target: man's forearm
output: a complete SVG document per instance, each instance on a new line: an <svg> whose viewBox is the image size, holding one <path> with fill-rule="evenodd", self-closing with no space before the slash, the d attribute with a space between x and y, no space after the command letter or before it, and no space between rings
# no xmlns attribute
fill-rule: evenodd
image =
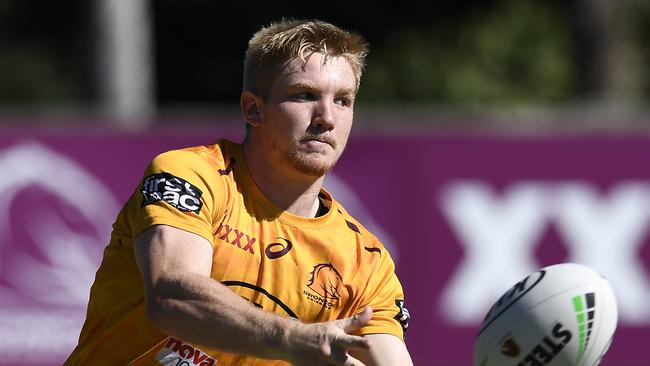
<svg viewBox="0 0 650 366"><path fill-rule="evenodd" d="M144 231L135 239L135 254L143 279L148 317L152 323L166 333L180 338L188 342L219 350L261 358L285 360L298 366L320 364L345 365L359 365L358 361L352 359L346 352L351 349L366 349L371 346L367 339L349 334L360 329L371 319L371 308L353 317L328 322L308 324L258 309L220 283L210 277L212 262L212 246L200 236L164 225L158 225Z"/></svg>
<svg viewBox="0 0 650 366"><path fill-rule="evenodd" d="M165 332L175 335L186 341L233 353L244 354L262 358L278 359L286 357L282 351L287 345L288 332L294 327L301 325L298 321L260 310L221 284L208 277L197 275L192 275L179 278L161 278L152 290L147 302L147 312L151 321Z"/></svg>

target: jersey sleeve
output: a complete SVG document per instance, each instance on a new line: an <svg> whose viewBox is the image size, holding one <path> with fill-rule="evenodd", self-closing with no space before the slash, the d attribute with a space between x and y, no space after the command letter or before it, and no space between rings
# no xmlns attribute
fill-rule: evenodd
<svg viewBox="0 0 650 366"><path fill-rule="evenodd" d="M131 224L131 231L134 238L140 233L150 226L161 224L167 225L200 235L213 245L213 222L222 209L226 191L224 184L217 176L215 168L206 160L193 151L175 150L158 155L148 166L137 190L131 198L132 202L129 209L129 220Z"/></svg>
<svg viewBox="0 0 650 366"><path fill-rule="evenodd" d="M363 297L361 310L370 305L373 309L373 314L370 322L359 331L363 335L370 334L384 333L394 335L403 340L406 334L410 317L407 309L404 304L404 293L400 282L395 272L395 266L390 254L385 250L381 250L381 256L377 266L372 273L365 291Z"/></svg>

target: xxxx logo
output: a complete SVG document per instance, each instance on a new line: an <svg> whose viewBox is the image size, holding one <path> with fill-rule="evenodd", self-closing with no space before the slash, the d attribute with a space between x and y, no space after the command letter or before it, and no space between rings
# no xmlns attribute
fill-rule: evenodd
<svg viewBox="0 0 650 366"><path fill-rule="evenodd" d="M242 250L247 251L251 254L254 254L253 244L258 240L254 237L252 237L245 233L226 224L221 224L217 230L215 235L219 239L223 240L233 245L235 245Z"/></svg>

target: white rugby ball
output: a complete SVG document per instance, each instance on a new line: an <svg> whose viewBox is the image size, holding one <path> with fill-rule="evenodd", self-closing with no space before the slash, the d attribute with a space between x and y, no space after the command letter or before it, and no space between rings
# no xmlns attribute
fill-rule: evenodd
<svg viewBox="0 0 650 366"><path fill-rule="evenodd" d="M544 365L559 366L596 366L608 349L617 326L618 313L615 296L610 284L593 269L583 265L572 263L563 263L542 268L521 280L499 298L486 315L475 341L473 366L540 366Z"/></svg>

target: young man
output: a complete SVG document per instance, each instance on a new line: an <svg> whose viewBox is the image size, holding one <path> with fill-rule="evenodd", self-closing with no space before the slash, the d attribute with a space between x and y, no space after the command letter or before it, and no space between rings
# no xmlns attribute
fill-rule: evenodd
<svg viewBox="0 0 650 366"><path fill-rule="evenodd" d="M404 296L390 256L381 243L343 209L322 186L324 179L344 150L353 120L353 107L368 46L361 37L321 21L283 21L263 28L251 38L246 55L241 109L247 124L247 135L242 145L223 140L215 144L172 151L157 156L147 169L141 184L119 214L92 289L87 316L77 347L65 364L69 365L288 365L413 365L403 340L409 313L403 306Z"/></svg>

